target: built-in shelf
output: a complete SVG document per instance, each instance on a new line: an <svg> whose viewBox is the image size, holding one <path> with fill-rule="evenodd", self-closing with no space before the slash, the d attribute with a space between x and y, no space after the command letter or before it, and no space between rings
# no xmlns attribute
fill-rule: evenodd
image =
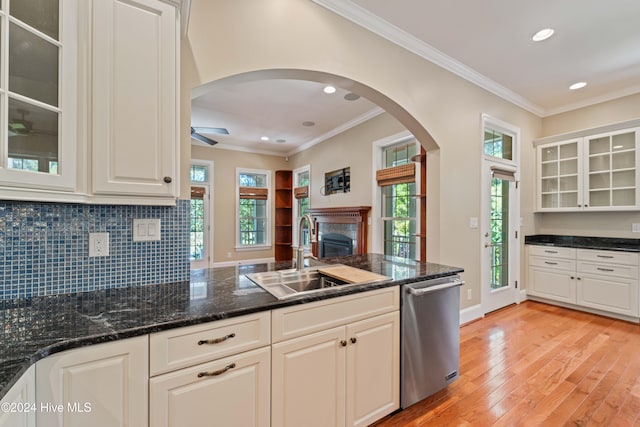
<svg viewBox="0 0 640 427"><path fill-rule="evenodd" d="M280 170L275 172L275 220L274 243L274 257L276 261L284 261L293 259L292 240L292 208L293 204L292 193L292 171L284 170Z"/></svg>

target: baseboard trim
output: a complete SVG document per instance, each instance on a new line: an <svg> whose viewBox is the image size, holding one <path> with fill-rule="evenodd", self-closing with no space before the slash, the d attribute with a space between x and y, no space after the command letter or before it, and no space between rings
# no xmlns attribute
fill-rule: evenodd
<svg viewBox="0 0 640 427"><path fill-rule="evenodd" d="M484 313L480 304L469 307L460 310L460 326L482 318L484 317Z"/></svg>
<svg viewBox="0 0 640 427"><path fill-rule="evenodd" d="M216 262L213 264L213 268L222 267L226 267L243 265L252 264L262 264L266 263L275 262L275 258L261 258L259 259L251 259L239 260L220 262Z"/></svg>

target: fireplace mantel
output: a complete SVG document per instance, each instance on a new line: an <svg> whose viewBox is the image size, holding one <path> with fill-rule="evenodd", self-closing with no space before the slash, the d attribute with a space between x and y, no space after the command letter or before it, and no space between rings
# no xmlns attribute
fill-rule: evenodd
<svg viewBox="0 0 640 427"><path fill-rule="evenodd" d="M355 239L356 243L354 254L365 254L367 250L367 240L368 232L367 228L368 220L368 214L371 208L370 206L356 206L352 207L313 208L308 209L315 222L316 238L318 238L324 224L355 224L356 228L356 235ZM314 255L318 256L318 251L317 242L312 245Z"/></svg>

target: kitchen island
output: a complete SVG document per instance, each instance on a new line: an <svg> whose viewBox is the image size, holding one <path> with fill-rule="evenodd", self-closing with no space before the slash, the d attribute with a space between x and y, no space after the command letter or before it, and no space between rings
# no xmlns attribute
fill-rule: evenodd
<svg viewBox="0 0 640 427"><path fill-rule="evenodd" d="M372 284L352 285L347 288L336 287L312 294L283 300L278 300L246 278L245 274L292 268L290 262L243 265L193 271L189 282L102 290L7 301L0 303L0 312L3 328L0 334L2 353L0 357L0 399L33 363L50 355L66 350L133 337L300 304L455 274L464 271L460 268L430 263L418 263L397 260L377 254L366 254L339 258L323 259L322 263L348 265L391 277L389 282Z"/></svg>

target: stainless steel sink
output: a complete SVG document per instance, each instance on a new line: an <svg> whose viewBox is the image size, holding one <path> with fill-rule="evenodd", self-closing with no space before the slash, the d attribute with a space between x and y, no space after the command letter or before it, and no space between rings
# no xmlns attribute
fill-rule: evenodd
<svg viewBox="0 0 640 427"><path fill-rule="evenodd" d="M320 291L329 288L338 286L342 287L345 286L361 284L361 282L357 283L351 283L340 280L319 272L317 267L312 267L301 270L291 269L249 274L246 275L247 278L270 293L278 299L282 299Z"/></svg>

